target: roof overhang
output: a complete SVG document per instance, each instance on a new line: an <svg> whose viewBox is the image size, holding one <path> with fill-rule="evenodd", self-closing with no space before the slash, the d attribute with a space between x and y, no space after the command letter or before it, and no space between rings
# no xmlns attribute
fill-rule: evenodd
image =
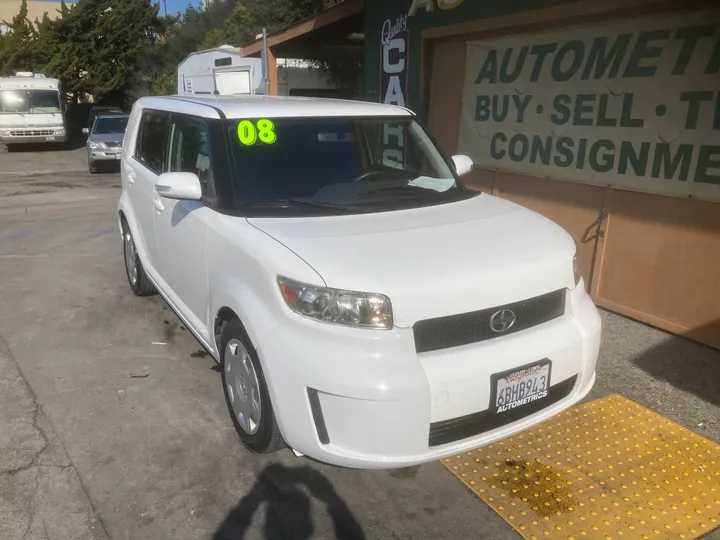
<svg viewBox="0 0 720 540"><path fill-rule="evenodd" d="M330 54L340 54L346 56L358 56L362 58L364 54L364 0L345 0L337 5L281 31L271 34L267 38L267 43L276 58L307 59L320 60ZM240 48L243 56L260 56L263 49L263 39L258 39Z"/></svg>

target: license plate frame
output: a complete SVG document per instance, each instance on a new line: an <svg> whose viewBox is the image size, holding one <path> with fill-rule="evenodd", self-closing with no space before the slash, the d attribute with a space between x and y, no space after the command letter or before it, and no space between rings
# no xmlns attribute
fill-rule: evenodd
<svg viewBox="0 0 720 540"><path fill-rule="evenodd" d="M495 414L501 414L514 410L521 409L526 405L536 403L541 400L547 399L551 387L552 365L552 361L548 358L545 358L501 372L492 374L490 378L491 388L491 394L489 404L489 409ZM498 404L498 393L500 381L512 376L522 376L523 373L529 374L532 370L536 370L543 374L547 371L547 377L544 391L539 391L533 394L524 394L516 399L502 404ZM529 399L531 396L544 394L534 399ZM524 402L517 403L524 400Z"/></svg>
<svg viewBox="0 0 720 540"><path fill-rule="evenodd" d="M46 136L45 139L48 142L52 142L56 141L56 137L54 136Z"/></svg>

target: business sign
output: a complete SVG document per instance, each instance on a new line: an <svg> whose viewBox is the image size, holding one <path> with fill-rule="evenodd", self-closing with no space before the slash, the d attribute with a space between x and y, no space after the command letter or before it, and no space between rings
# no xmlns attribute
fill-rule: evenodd
<svg viewBox="0 0 720 540"><path fill-rule="evenodd" d="M381 51L380 102L406 107L407 99L409 63L409 32L407 28L407 15L401 15L394 20L388 19L383 24L381 35ZM405 140L404 131L399 124L385 123L383 127L382 137L383 149L383 162L388 165L401 167L405 162Z"/></svg>
<svg viewBox="0 0 720 540"><path fill-rule="evenodd" d="M460 137L460 151L471 156L479 167L541 177L547 177L599 185L720 201L720 11L711 11L643 17L541 33L517 35L504 38L469 42Z"/></svg>
<svg viewBox="0 0 720 540"><path fill-rule="evenodd" d="M428 13L433 12L436 7L442 10L452 10L460 6L464 0L413 0L408 13L412 17L420 11L423 10Z"/></svg>

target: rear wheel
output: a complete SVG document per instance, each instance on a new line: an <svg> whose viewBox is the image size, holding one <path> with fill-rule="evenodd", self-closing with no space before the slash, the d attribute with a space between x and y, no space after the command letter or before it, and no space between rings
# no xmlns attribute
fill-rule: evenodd
<svg viewBox="0 0 720 540"><path fill-rule="evenodd" d="M126 273L130 287L133 292L136 296L148 296L156 293L156 289L148 277L143 267L138 254L130 228L124 220L123 222L123 245Z"/></svg>
<svg viewBox="0 0 720 540"><path fill-rule="evenodd" d="M269 453L284 448L284 443L276 421L263 371L256 352L239 320L231 320L225 324L221 334L221 362L223 387L227 405L235 428L244 444L252 451L258 453Z"/></svg>

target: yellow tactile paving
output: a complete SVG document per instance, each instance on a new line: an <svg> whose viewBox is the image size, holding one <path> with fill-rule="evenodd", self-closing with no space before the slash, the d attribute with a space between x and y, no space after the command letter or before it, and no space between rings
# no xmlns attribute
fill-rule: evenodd
<svg viewBox="0 0 720 540"><path fill-rule="evenodd" d="M696 538L720 526L720 446L619 395L612 395L571 409L526 432L473 451L443 460L443 464L526 539L598 539L602 540Z"/></svg>

